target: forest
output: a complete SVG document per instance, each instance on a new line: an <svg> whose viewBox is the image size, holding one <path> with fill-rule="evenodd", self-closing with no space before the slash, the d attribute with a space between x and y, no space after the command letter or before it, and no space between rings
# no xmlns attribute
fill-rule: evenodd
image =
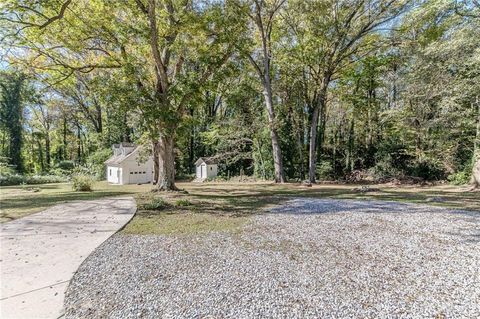
<svg viewBox="0 0 480 319"><path fill-rule="evenodd" d="M2 0L0 17L0 179L2 185L34 181L50 182L65 179L74 172L105 179L104 161L112 154L112 143L135 142L154 155L155 187L159 190L176 190L175 179L192 179L198 157L211 157L219 162L219 178L226 180L239 176L258 180L323 182L328 181L447 181L457 184L480 185L480 2L475 0L215 0Z"/></svg>

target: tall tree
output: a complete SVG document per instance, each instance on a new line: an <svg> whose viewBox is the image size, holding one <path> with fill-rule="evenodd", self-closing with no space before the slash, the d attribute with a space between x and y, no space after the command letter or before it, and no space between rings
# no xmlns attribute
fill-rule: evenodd
<svg viewBox="0 0 480 319"><path fill-rule="evenodd" d="M354 1L320 0L308 2L299 1L295 3L296 14L289 14L289 24L293 29L291 33L299 45L299 59L306 67L308 75L313 83L311 103L309 161L309 182L316 182L316 170L319 120L325 121L325 116L327 105L328 89L333 80L337 79L339 73L345 65L347 65L354 56L360 56L368 52L368 48L371 43L363 40L382 25L392 20L403 12L410 1L379 0L371 1L356 0ZM319 16L318 12L325 13Z"/></svg>
<svg viewBox="0 0 480 319"><path fill-rule="evenodd" d="M242 32L242 24L238 24L239 18L234 14L227 3L207 3L197 4L182 0L136 0L132 2L100 1L81 1L76 2L66 1L57 9L49 3L33 3L29 6L12 4L11 12L17 13L13 22L16 37L21 39L22 43L29 43L23 63L41 71L55 72L55 77L50 79L52 86L76 73L88 73L98 69L121 69L126 80L137 89L132 95L137 96L136 107L142 114L144 126L153 144L158 190L176 190L174 178L175 174L174 159L175 136L178 128L187 113L189 103L199 94L206 81L225 64L233 53L237 34Z"/></svg>
<svg viewBox="0 0 480 319"><path fill-rule="evenodd" d="M273 59L272 44L272 34L276 17L286 2L286 0L255 0L246 2L243 9L253 24L255 31L253 36L255 44L253 52L245 52L246 55L258 74L263 90L265 105L267 111L275 173L275 182L282 183L286 181L283 164L282 153L280 145L278 130L278 122L276 118L274 104L274 95L272 87L272 63Z"/></svg>
<svg viewBox="0 0 480 319"><path fill-rule="evenodd" d="M10 164L14 165L18 172L23 172L23 161L21 152L23 143L23 124L24 100L22 94L26 77L22 74L17 72L0 72L0 123L3 129L7 132L9 141L8 146L8 154Z"/></svg>

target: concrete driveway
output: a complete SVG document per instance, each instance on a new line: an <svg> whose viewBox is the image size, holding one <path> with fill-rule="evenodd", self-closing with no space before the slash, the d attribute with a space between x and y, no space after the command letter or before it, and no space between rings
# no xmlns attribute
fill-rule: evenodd
<svg viewBox="0 0 480 319"><path fill-rule="evenodd" d="M135 201L130 197L124 197L87 201L81 201L58 205L41 212L13 221L0 225L0 260L1 283L0 298L0 318L58 318L63 316L63 309L64 293L68 284L74 273L80 265L91 252L130 220L134 214L136 209Z"/></svg>

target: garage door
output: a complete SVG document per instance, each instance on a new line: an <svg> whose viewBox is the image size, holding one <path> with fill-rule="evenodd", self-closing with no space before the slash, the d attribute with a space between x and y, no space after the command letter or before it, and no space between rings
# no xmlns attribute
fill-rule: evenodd
<svg viewBox="0 0 480 319"><path fill-rule="evenodd" d="M129 175L129 183L131 184L146 183L147 176L146 175L146 171L131 171Z"/></svg>

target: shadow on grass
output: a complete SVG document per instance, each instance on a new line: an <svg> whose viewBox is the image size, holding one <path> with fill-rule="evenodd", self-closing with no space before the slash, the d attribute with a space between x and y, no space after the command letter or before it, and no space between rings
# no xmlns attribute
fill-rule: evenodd
<svg viewBox="0 0 480 319"><path fill-rule="evenodd" d="M44 196L35 196L35 198L28 197L24 196L19 196L2 200L2 209L19 208L31 208L37 206L54 205L60 203L64 203L69 201L82 200L88 200L114 196L118 196L132 194L131 192L123 192L101 191L93 191L95 192L71 193L66 192L64 193L58 193L54 195L48 194Z"/></svg>

